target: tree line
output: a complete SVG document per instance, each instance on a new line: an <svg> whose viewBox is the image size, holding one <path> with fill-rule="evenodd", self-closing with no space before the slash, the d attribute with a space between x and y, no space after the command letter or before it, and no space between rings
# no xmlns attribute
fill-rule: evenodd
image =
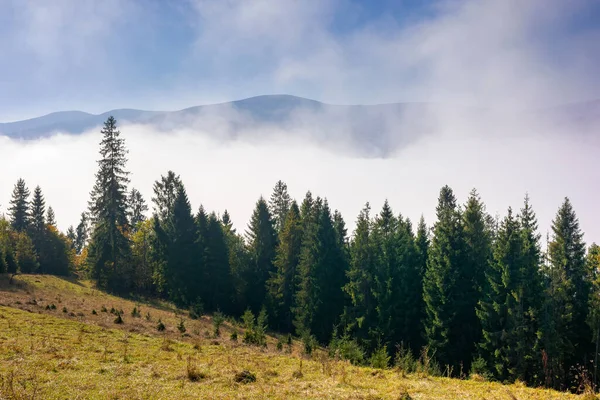
<svg viewBox="0 0 600 400"><path fill-rule="evenodd" d="M163 297L182 307L239 316L248 311L265 316L273 331L298 335L307 344L328 345L356 363L368 356L381 356L385 365L393 355L398 359L426 357L439 373L461 377L473 372L495 380L576 390L584 378L596 383L600 329L600 246L586 246L575 211L567 197L558 209L544 247L530 199L526 196L521 210L508 209L504 218L490 216L475 189L461 205L450 187L444 185L439 194L435 223L428 228L422 217L416 226L407 218L393 211L387 200L375 215L368 202L360 212L350 237L340 212L331 209L327 199L308 193L300 203L290 197L285 182L277 182L269 199L259 197L245 233L236 232L227 210L220 216L201 207L194 213L181 178L170 170L153 184L153 214L148 218L149 207L139 191L128 188L127 149L113 116L104 123L97 171L88 207L77 227L70 227L65 234L58 231L51 206L47 210L41 189L36 187L32 198L22 178L14 187L8 218L0 218L0 272L16 273L83 274L95 280L100 288L119 293ZM350 356L349 347L359 356Z"/></svg>

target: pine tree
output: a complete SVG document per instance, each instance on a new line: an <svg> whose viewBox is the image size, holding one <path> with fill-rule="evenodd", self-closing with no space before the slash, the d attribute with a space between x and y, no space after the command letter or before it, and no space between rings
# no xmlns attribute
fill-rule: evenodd
<svg viewBox="0 0 600 400"><path fill-rule="evenodd" d="M31 203L30 217L31 216L29 232L31 238L39 258L40 266L40 273L47 273L49 272L48 268L51 262L47 240L47 229L45 211L45 201L40 187L38 185L34 191L33 199Z"/></svg>
<svg viewBox="0 0 600 400"><path fill-rule="evenodd" d="M203 299L207 310L215 311L220 310L228 314L234 312L233 299L233 285L231 272L229 262L229 253L227 243L222 224L218 219L215 213L211 213L208 220L206 243L205 267L208 282L210 282L209 291L208 295Z"/></svg>
<svg viewBox="0 0 600 400"><path fill-rule="evenodd" d="M587 268L590 272L592 276L592 282L589 303L589 311L587 321L592 333L592 341L595 346L593 361L593 382L596 386L598 382L598 361L600 349L600 246L594 243L589 247L586 259L587 264Z"/></svg>
<svg viewBox="0 0 600 400"><path fill-rule="evenodd" d="M76 229L75 248L77 254L80 254L87 244L88 239L89 235L89 225L87 213L83 212L81 214L80 221Z"/></svg>
<svg viewBox="0 0 600 400"><path fill-rule="evenodd" d="M588 313L588 304L590 289L590 278L585 259L585 245L579 223L570 201L567 197L558 211L552 225L552 240L549 244L549 256L551 283L550 306L552 310L553 319L552 323L555 328L551 339L558 342L548 354L556 363L559 370L553 374L569 379L569 368L578 365L585 366L591 353L591 333L586 321ZM569 383L563 379L559 384L563 385Z"/></svg>
<svg viewBox="0 0 600 400"><path fill-rule="evenodd" d="M146 215L144 214L148 211L148 207L140 192L136 189L132 188L129 194L128 199L128 208L130 223L134 231L136 231L138 224L146 220Z"/></svg>
<svg viewBox="0 0 600 400"><path fill-rule="evenodd" d="M279 234L283 230L287 215L289 211L291 203L291 199L288 193L287 185L283 181L279 180L275 186L269 202L269 208L272 216L275 229Z"/></svg>
<svg viewBox="0 0 600 400"><path fill-rule="evenodd" d="M297 270L299 262L302 240L302 228L299 208L294 200L291 205L285 221L284 226L280 234L274 264L276 270L272 275L268 281L269 293L269 303L272 304L272 311L274 323L274 328L286 332L291 332L293 328L293 311L297 282Z"/></svg>
<svg viewBox="0 0 600 400"><path fill-rule="evenodd" d="M48 225L56 227L57 224L55 215L54 211L52 207L48 207L47 216L46 218L47 224Z"/></svg>
<svg viewBox="0 0 600 400"><path fill-rule="evenodd" d="M466 343L462 337L463 323L473 310L466 309L465 292L465 283L469 284L470 279L461 269L464 262L464 245L462 217L452 190L448 186L444 186L441 190L437 208L437 221L434 226L432 239L423 284L423 293L425 304L426 316L424 324L426 343L431 351L442 366L451 366L455 372L459 371L461 364L470 362L471 356L471 343Z"/></svg>
<svg viewBox="0 0 600 400"><path fill-rule="evenodd" d="M172 171L168 171L167 176L161 176L161 179L155 182L153 187L154 195L152 199L155 205L155 211L158 215L160 221L164 221L170 216L170 212L173 210L173 206L178 190L182 184L180 177Z"/></svg>
<svg viewBox="0 0 600 400"><path fill-rule="evenodd" d="M275 258L277 239L272 218L265 200L261 197L257 202L246 233L249 259L249 267L247 271L247 301L250 308L254 313L258 313L264 304L266 296L266 283L274 269L273 263Z"/></svg>
<svg viewBox="0 0 600 400"><path fill-rule="evenodd" d="M76 242L76 235L74 227L71 224L67 230L67 231L66 235L69 240L71 244L71 248L74 250L75 250Z"/></svg>
<svg viewBox="0 0 600 400"><path fill-rule="evenodd" d="M91 199L89 203L90 214L93 225L91 242L88 249L88 264L91 269L93 278L97 280L100 286L112 289L123 289L127 285L125 272L130 254L130 244L127 235L129 226L127 216L127 193L128 173L125 169L127 160L125 144L117 128L115 119L111 116L107 119L101 132L103 136L100 146L100 152L101 158L98 162L99 169L96 175L96 182L91 193Z"/></svg>
<svg viewBox="0 0 600 400"><path fill-rule="evenodd" d="M463 215L463 236L465 245L463 258L464 262L462 266L464 276L468 279L463 286L466 312L464 314L465 320L463 321L464 327L462 336L464 349L472 354L475 350L475 344L480 342L481 328L475 310L481 296L481 292L485 279L485 271L487 270L492 257L491 242L491 235L487 228L485 206L474 188L470 193ZM470 356L464 366L465 370L470 370Z"/></svg>
<svg viewBox="0 0 600 400"><path fill-rule="evenodd" d="M10 202L10 206L8 210L11 217L11 224L14 229L19 232L25 231L28 229L30 221L29 208L29 200L28 200L30 193L23 179L19 179L14 188Z"/></svg>
<svg viewBox="0 0 600 400"><path fill-rule="evenodd" d="M375 325L375 311L376 303L374 298L372 289L374 285L374 248L371 237L372 225L370 214L371 207L368 202L359 214L353 239L350 245L351 258L347 276L348 281L344 287L344 290L350 298L350 305L345 313L344 319L347 325L347 329L355 331L355 334L358 339L365 341L369 339L369 328Z"/></svg>

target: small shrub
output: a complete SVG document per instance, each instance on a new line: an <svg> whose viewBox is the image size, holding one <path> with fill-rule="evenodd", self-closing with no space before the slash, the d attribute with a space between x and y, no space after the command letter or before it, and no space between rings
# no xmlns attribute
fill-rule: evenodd
<svg viewBox="0 0 600 400"><path fill-rule="evenodd" d="M267 316L264 307L259 316L258 320L255 321L255 317L251 310L246 310L242 317L243 323L245 329L243 343L266 347L266 322Z"/></svg>
<svg viewBox="0 0 600 400"><path fill-rule="evenodd" d="M215 337L219 337L220 335L220 328L223 323L224 323L225 319L222 313L218 311L216 312L215 312L212 319L213 325L213 332Z"/></svg>
<svg viewBox="0 0 600 400"><path fill-rule="evenodd" d="M315 350L316 349L318 344L316 339L314 335L312 335L308 332L304 332L302 335L302 342L304 346L304 353L307 355L311 355L314 349Z"/></svg>
<svg viewBox="0 0 600 400"><path fill-rule="evenodd" d="M166 328L164 324L161 320L160 317L156 326L157 331L162 332L163 330L164 332Z"/></svg>
<svg viewBox="0 0 600 400"><path fill-rule="evenodd" d="M63 313L67 313L68 311L66 307L63 307L62 311Z"/></svg>
<svg viewBox="0 0 600 400"><path fill-rule="evenodd" d="M238 338L238 334L237 330L234 330L230 335L230 340L236 342L237 342Z"/></svg>
<svg viewBox="0 0 600 400"><path fill-rule="evenodd" d="M97 315L97 313L95 309L92 310L92 315Z"/></svg>
<svg viewBox="0 0 600 400"><path fill-rule="evenodd" d="M113 307L111 307L110 313L115 315L117 314L117 310Z"/></svg>
<svg viewBox="0 0 600 400"><path fill-rule="evenodd" d="M491 376L488 369L486 361L480 356L473 360L471 367L470 375L470 379L477 380L490 380Z"/></svg>
<svg viewBox="0 0 600 400"><path fill-rule="evenodd" d="M283 343L283 338L280 336L279 335L276 347L279 352L283 351L284 341Z"/></svg>
<svg viewBox="0 0 600 400"><path fill-rule="evenodd" d="M187 378L192 382L196 382L206 378L207 375L203 372L198 369L196 363L192 361L191 356L188 356L186 369L187 373Z"/></svg>
<svg viewBox="0 0 600 400"><path fill-rule="evenodd" d="M124 322L120 313L119 312L114 320L114 323L117 324L123 324Z"/></svg>
<svg viewBox="0 0 600 400"><path fill-rule="evenodd" d="M390 357L387 350L386 346L379 346L377 350L371 355L369 362L372 368L376 368L383 369L387 369L389 365Z"/></svg>
<svg viewBox="0 0 600 400"><path fill-rule="evenodd" d="M147 321L151 321L151 316L149 312L148 311L145 317L145 318Z"/></svg>
<svg viewBox="0 0 600 400"><path fill-rule="evenodd" d="M200 301L198 301L192 305L189 310L189 317L194 320L198 319L204 314L204 310L203 305Z"/></svg>
<svg viewBox="0 0 600 400"><path fill-rule="evenodd" d="M240 383L246 384L254 382L256 382L256 375L253 373L247 370L243 370L243 371L236 373L234 378L235 382Z"/></svg>
<svg viewBox="0 0 600 400"><path fill-rule="evenodd" d="M180 324L179 322L177 329L178 327L179 332L183 334L184 333L186 332L186 328L183 319L180 319Z"/></svg>
<svg viewBox="0 0 600 400"><path fill-rule="evenodd" d="M51 304L50 307L51 310L56 310L57 308L58 307L54 304Z"/></svg>
<svg viewBox="0 0 600 400"><path fill-rule="evenodd" d="M50 305L46 305L45 310L50 310L50 308L51 310Z"/></svg>
<svg viewBox="0 0 600 400"><path fill-rule="evenodd" d="M136 307L134 307L131 314L132 316L132 317L136 318L140 318L141 316L140 310Z"/></svg>
<svg viewBox="0 0 600 400"><path fill-rule="evenodd" d="M329 352L331 357L339 358L344 360L348 360L352 365L359 365L363 364L365 355L364 352L359 344L355 339L351 339L348 334L341 337L334 336L329 346Z"/></svg>
<svg viewBox="0 0 600 400"><path fill-rule="evenodd" d="M403 342L397 346L397 350L395 358L394 363L397 368L404 373L413 373L416 369L416 361L410 349L404 347Z"/></svg>
<svg viewBox="0 0 600 400"><path fill-rule="evenodd" d="M103 305L101 308L101 312L105 313L108 312L107 308Z"/></svg>

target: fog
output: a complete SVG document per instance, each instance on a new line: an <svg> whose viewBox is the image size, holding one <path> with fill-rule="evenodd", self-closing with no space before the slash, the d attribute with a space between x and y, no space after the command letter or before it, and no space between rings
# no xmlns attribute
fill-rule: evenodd
<svg viewBox="0 0 600 400"><path fill-rule="evenodd" d="M138 188L150 204L153 182L170 169L181 175L194 210L200 206L222 213L227 208L237 229L244 231L258 196L269 196L276 181L280 179L286 182L293 197L301 201L308 190L329 200L330 206L341 211L350 229L354 227L356 215L368 200L376 214L387 197L395 211L416 221L423 214L428 224L434 223L438 192L445 183L453 188L460 202L464 202L472 188L477 188L490 214L503 216L509 206L520 210L525 193L529 193L540 223L540 231L544 236L564 196L569 196L579 217L587 242L600 241L598 204L600 169L596 168L599 143L597 137L546 131L539 133L521 121L512 121L505 124L486 119L489 128L482 132L484 120L456 120L446 114L435 133L418 139L385 158L363 157L343 150L349 144L340 142L339 149L311 140L309 133L265 130L263 140L257 140L258 132L250 132L225 141L221 133L180 130L166 133L153 130L152 126L132 125L120 128L129 150L128 168L131 172L131 186ZM99 129L77 136L60 135L33 141L19 141L0 136L2 174L0 178L0 212L5 212L13 185L19 177L24 178L31 190L38 184L42 187L47 203L55 209L60 230L77 224L80 212L85 210L94 179L100 136Z"/></svg>

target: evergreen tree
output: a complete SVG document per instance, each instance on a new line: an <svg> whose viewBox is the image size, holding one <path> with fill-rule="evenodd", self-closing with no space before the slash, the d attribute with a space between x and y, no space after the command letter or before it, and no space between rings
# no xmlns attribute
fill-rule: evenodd
<svg viewBox="0 0 600 400"><path fill-rule="evenodd" d="M473 353L475 349L475 345L480 342L481 332L481 327L475 310L481 296L481 292L485 279L485 271L487 270L492 257L491 242L491 236L487 226L485 206L474 188L470 193L463 215L463 227L464 249L462 271L468 282L464 282L463 293L465 303L463 307L467 310L464 314L464 327L462 335L466 351ZM463 366L469 371L470 361Z"/></svg>
<svg viewBox="0 0 600 400"><path fill-rule="evenodd" d="M426 343L442 366L451 366L456 373L464 365L471 360L471 351L472 343L467 343L463 337L464 322L468 321L472 310L466 308L468 301L468 287L471 281L462 269L464 262L464 242L462 217L452 190L448 186L444 186L441 190L436 212L437 220L433 229L433 237L429 251L428 260L423 282L423 293L425 304L426 316L424 326Z"/></svg>
<svg viewBox="0 0 600 400"><path fill-rule="evenodd" d="M112 289L123 289L127 285L125 271L128 265L130 253L130 244L127 234L129 226L127 216L127 193L128 173L125 169L127 152L124 141L121 137L116 125L116 121L112 116L107 119L101 132L103 136L100 146L100 152L101 158L98 162L99 169L96 175L96 182L92 191L89 205L93 228L91 240L88 250L87 261L92 273L92 277L97 280L100 286Z"/></svg>
<svg viewBox="0 0 600 400"><path fill-rule="evenodd" d="M207 280L210 284L208 293L204 299L204 303L208 310L215 311L220 310L226 313L230 313L234 311L233 298L233 285L231 272L229 262L229 254L226 237L223 230L223 225L218 219L215 213L211 213L208 219L206 242L205 268L207 277Z"/></svg>
<svg viewBox="0 0 600 400"><path fill-rule="evenodd" d="M130 223L134 231L136 230L139 223L145 221L146 217L145 213L148 211L148 207L140 192L136 189L132 188L129 194L128 199L128 210L130 219Z"/></svg>
<svg viewBox="0 0 600 400"><path fill-rule="evenodd" d="M371 236L371 230L370 206L368 202L359 214L353 239L350 245L351 258L347 276L348 281L344 287L344 290L350 298L350 305L345 312L344 319L347 325L347 329L355 331L356 337L362 341L368 340L369 336L369 328L375 325L375 320L376 316L375 311L376 304L372 289L374 285L374 248Z"/></svg>
<svg viewBox="0 0 600 400"><path fill-rule="evenodd" d="M274 269L273 263L275 258L277 240L272 218L265 200L261 197L257 202L246 233L249 259L249 267L247 271L247 292L246 296L249 307L255 314L259 312L263 305L266 297L266 283Z"/></svg>
<svg viewBox="0 0 600 400"><path fill-rule="evenodd" d="M66 235L69 240L71 244L71 248L74 249L75 249L76 241L76 235L74 227L71 224L67 230L67 231Z"/></svg>
<svg viewBox="0 0 600 400"><path fill-rule="evenodd" d="M14 229L19 232L25 231L28 229L30 220L29 209L29 198L30 192L26 186L24 179L19 179L14 188L10 202L10 206L8 210L11 217L11 224Z"/></svg>
<svg viewBox="0 0 600 400"><path fill-rule="evenodd" d="M553 331L547 333L547 338L553 341L552 345L548 345L548 357L555 363L553 375L559 377L555 383L560 387L568 383L569 378L576 378L569 375L569 368L578 365L585 366L591 353L591 332L586 322L588 313L588 303L590 291L590 278L585 259L585 245L579 223L570 201L567 197L558 211L552 225L552 240L549 244L550 292L548 297L551 310Z"/></svg>
<svg viewBox="0 0 600 400"><path fill-rule="evenodd" d="M272 304L273 311L274 327L285 332L291 332L293 328L292 324L293 320L293 311L297 282L297 270L299 262L302 240L302 228L299 208L294 200L291 205L285 221L284 226L280 234L274 265L276 269L269 280L268 284L269 290L269 303Z"/></svg>
<svg viewBox="0 0 600 400"><path fill-rule="evenodd" d="M170 212L173 210L173 206L178 190L182 185L181 178L172 171L168 171L167 176L161 176L161 179L155 182L153 187L154 195L152 199L155 205L155 213L157 213L160 221L164 221L170 216Z"/></svg>
<svg viewBox="0 0 600 400"><path fill-rule="evenodd" d="M89 225L87 213L83 212L81 214L80 221L76 229L75 249L77 254L80 254L87 244L88 239L89 235Z"/></svg>
<svg viewBox="0 0 600 400"><path fill-rule="evenodd" d="M34 191L33 199L31 203L30 218L30 225L29 230L32 241L37 253L40 265L39 272L42 273L49 273L48 267L52 262L50 255L49 246L47 242L47 232L45 202L41 189L38 185Z"/></svg>
<svg viewBox="0 0 600 400"><path fill-rule="evenodd" d="M279 234L283 230L287 215L289 211L291 203L291 199L288 193L287 185L283 181L279 180L275 186L269 202L270 211L272 216L275 229Z"/></svg>
<svg viewBox="0 0 600 400"><path fill-rule="evenodd" d="M47 225L54 226L55 228L57 224L54 211L52 207L48 207L47 215L46 219L47 221Z"/></svg>
<svg viewBox="0 0 600 400"><path fill-rule="evenodd" d="M595 346L593 361L593 381L596 386L598 382L598 361L600 349L600 246L594 243L589 247L586 259L587 264L587 268L590 272L592 276L592 280L589 303L589 311L587 321L592 333L592 341Z"/></svg>

